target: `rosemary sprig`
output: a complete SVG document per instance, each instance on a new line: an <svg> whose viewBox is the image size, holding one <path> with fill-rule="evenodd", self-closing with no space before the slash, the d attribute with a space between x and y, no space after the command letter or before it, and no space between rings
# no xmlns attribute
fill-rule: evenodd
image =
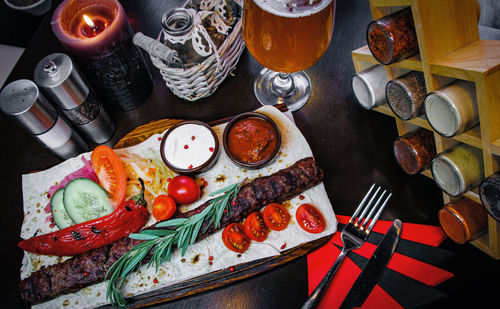
<svg viewBox="0 0 500 309"><path fill-rule="evenodd" d="M181 254L183 256L187 250L188 246L195 242L204 222L207 222L202 232L205 233L209 227L219 228L222 217L225 211L229 213L231 210L231 204L239 191L244 180L243 181L212 192L209 196L221 195L212 199L207 207L202 211L188 218L177 218L161 222L155 225L155 227L168 229L143 230L138 233L134 233L129 235L131 239L145 240L134 247L115 262L108 271L105 277L109 279L106 298L110 300L113 306L126 307L126 302L120 292L127 278L134 270L139 268L150 251L152 252L148 267L154 264L157 272L160 265L165 261L170 261L173 246L182 249Z"/></svg>

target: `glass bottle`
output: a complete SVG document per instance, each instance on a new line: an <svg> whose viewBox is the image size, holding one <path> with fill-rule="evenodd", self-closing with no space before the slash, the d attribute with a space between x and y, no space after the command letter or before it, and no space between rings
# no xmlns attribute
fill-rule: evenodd
<svg viewBox="0 0 500 309"><path fill-rule="evenodd" d="M386 102L385 91L385 87L387 83L387 77L384 66L380 65L376 65L372 67L355 74L352 78L352 87L355 95L360 106L366 109L371 109Z"/></svg>
<svg viewBox="0 0 500 309"><path fill-rule="evenodd" d="M482 204L491 216L496 220L500 222L500 171L483 180L479 188L479 193Z"/></svg>
<svg viewBox="0 0 500 309"><path fill-rule="evenodd" d="M410 71L402 76L388 82L385 89L387 102L394 113L403 120L407 120L412 119L422 114L424 110L424 102L427 91L426 90L426 85L424 75L422 72L414 71Z"/></svg>
<svg viewBox="0 0 500 309"><path fill-rule="evenodd" d="M479 236L487 230L488 226L488 217L486 212L481 205L465 197L464 197L457 201L446 205L438 212L440 224L447 236L455 242L459 244L463 244Z"/></svg>

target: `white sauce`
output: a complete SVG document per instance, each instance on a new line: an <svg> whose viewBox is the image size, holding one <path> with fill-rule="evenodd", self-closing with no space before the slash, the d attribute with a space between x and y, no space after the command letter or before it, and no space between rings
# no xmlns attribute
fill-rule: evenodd
<svg viewBox="0 0 500 309"><path fill-rule="evenodd" d="M198 167L207 162L214 152L215 146L215 140L210 130L202 125L187 123L176 128L168 134L163 151L165 156L169 163L175 167L183 169L190 169Z"/></svg>

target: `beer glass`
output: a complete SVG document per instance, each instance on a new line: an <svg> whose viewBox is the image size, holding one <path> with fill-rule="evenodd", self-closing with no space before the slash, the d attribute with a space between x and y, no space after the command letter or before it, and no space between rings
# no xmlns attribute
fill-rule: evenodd
<svg viewBox="0 0 500 309"><path fill-rule="evenodd" d="M302 70L306 69L319 60L328 48L332 36L335 13L335 0L244 0L243 30L246 46L255 59L265 67L254 82L254 93L262 105L271 105L285 103L290 111L298 110L307 102L311 94L311 86L309 78Z"/></svg>

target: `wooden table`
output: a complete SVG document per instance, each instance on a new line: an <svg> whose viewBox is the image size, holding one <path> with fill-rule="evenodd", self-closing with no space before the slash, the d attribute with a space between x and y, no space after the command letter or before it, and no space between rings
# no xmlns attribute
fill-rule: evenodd
<svg viewBox="0 0 500 309"><path fill-rule="evenodd" d="M313 93L309 102L300 110L294 113L296 124L305 136L326 176L325 185L336 214L350 215L371 182L378 182L394 191L394 196L384 214L383 219L399 218L406 222L438 225L437 212L442 204L442 194L431 180L421 175L409 176L402 171L393 158L392 145L397 133L392 118L361 109L357 104L353 95L350 82L354 69L349 52L365 44L365 28L372 17L367 0L338 1L334 32L331 45L322 59L307 71L313 84ZM0 237L3 249L0 257L4 286L0 291L1 307L9 308L22 307L16 295L20 266L23 254L17 246L23 216L22 203L21 174L44 169L61 162L58 158L39 144L4 115L0 114L0 129L2 135L1 170L3 175L1 192L4 200L3 214L0 220ZM137 109L126 113L113 113L118 130L107 144L111 146L135 127L157 119L168 118L198 119L208 121L256 109L260 106L253 93L253 79L262 68L246 50L233 73L211 97L195 102L186 102L174 96L166 86L156 68L152 68L154 79L154 89L149 99ZM254 277L214 290L168 303L167 308L221 308L225 307L244 308L298 308L307 298L307 269L306 258L301 258L283 266ZM442 247L455 251L456 255L444 268L454 273L455 277L436 287L450 296L439 305L480 306L496 299L494 292L499 292L500 264L471 245L458 246L447 240ZM52 52L66 52L54 36L50 27L50 15L48 13L8 80L32 79L35 63ZM121 1L134 30L155 38L160 29L161 16L166 10L182 4L183 0L137 0ZM10 29L2 28L0 35Z"/></svg>

